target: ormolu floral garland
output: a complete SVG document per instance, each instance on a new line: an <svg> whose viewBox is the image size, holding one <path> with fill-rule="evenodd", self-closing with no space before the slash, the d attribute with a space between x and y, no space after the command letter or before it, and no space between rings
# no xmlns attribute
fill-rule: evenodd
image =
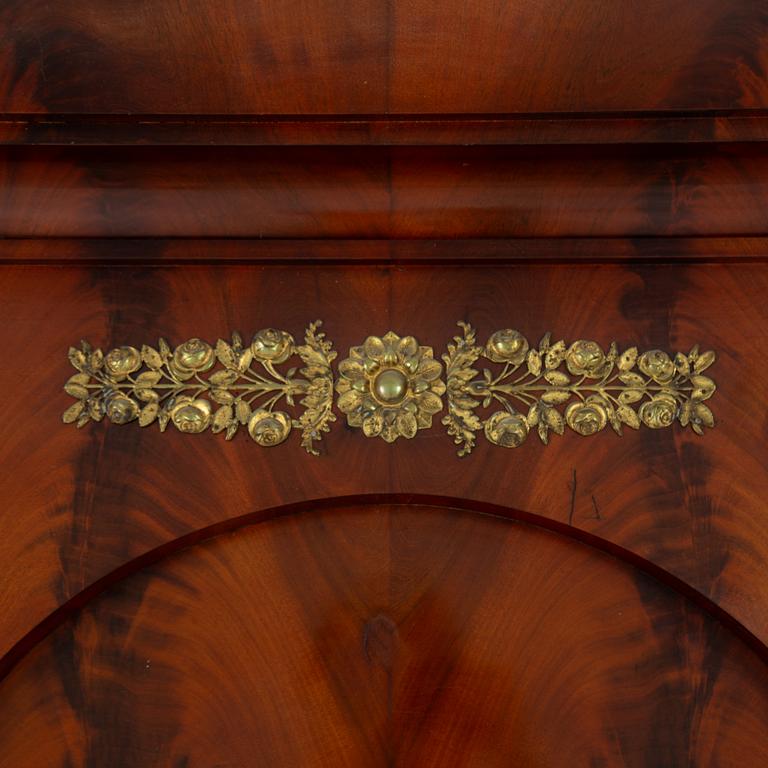
<svg viewBox="0 0 768 768"><path fill-rule="evenodd" d="M676 421L700 434L715 421L706 402L716 390L713 380L702 374L715 360L714 352L699 352L698 347L673 358L659 349L640 353L634 346L621 353L613 342L605 352L595 341L553 342L547 333L535 350L519 332L509 329L495 331L484 345L478 345L473 327L461 322L462 331L442 357L445 366L435 359L432 348L390 331L382 337L370 336L338 365L337 404L350 426L391 443L431 427L433 416L447 408L442 421L464 456L472 451L479 431L494 445L519 447L534 429L545 444L551 432L563 434L566 426L584 437L611 427L620 435L623 427L670 427ZM315 443L337 418L333 412L333 360L337 356L316 322L309 325L301 346L285 331L262 329L246 346L236 332L229 343L220 339L215 345L193 338L173 349L161 338L157 347L120 346L105 354L83 342L80 349L70 348L69 359L78 372L70 378L64 389L78 400L65 411L63 421L81 426L105 418L120 425L136 420L142 427L157 422L162 432L171 424L184 433L223 432L231 440L242 425L258 445L271 446L284 442L294 428L301 431L303 448L316 455ZM282 372L276 367L297 356L301 364ZM298 417L276 408L297 405L303 406ZM496 405L496 410L481 419L476 410ZM494 367L476 368L482 358Z"/></svg>

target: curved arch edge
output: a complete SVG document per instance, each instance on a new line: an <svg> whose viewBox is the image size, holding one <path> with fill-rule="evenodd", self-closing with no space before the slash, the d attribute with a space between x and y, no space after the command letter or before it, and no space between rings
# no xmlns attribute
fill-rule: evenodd
<svg viewBox="0 0 768 768"><path fill-rule="evenodd" d="M90 584L50 613L20 638L0 659L0 683L28 653L67 620L112 586L142 570L188 547L194 546L214 537L243 527L313 510L382 504L402 505L407 504L455 509L529 524L564 536L621 560L655 579L692 602L723 625L749 647L764 663L768 664L768 645L738 619L700 591L669 571L632 551L580 528L539 515L493 504L446 496L414 494L383 494L379 493L322 498L273 507L233 517L190 532L135 557Z"/></svg>

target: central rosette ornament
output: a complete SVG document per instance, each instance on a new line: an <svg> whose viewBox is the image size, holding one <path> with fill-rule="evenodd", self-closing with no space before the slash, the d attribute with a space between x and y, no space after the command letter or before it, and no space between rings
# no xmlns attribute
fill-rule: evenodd
<svg viewBox="0 0 768 768"><path fill-rule="evenodd" d="M418 430L431 427L433 415L442 410L442 395L447 388L441 378L443 365L434 359L432 347L420 346L413 336L401 337L391 331L382 337L369 336L362 346L352 347L348 358L339 364L340 378L335 387L339 395L337 403L340 410L347 415L348 425L361 428L367 437L381 436L387 442L394 442L398 437L413 438Z"/></svg>

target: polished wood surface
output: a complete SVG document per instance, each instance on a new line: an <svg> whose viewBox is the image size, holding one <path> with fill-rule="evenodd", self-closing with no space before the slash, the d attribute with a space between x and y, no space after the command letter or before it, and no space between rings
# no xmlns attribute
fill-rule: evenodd
<svg viewBox="0 0 768 768"><path fill-rule="evenodd" d="M533 766L762 768L768 761L768 524L767 421L768 101L767 12L753 0L402 2L126 2L5 0L0 8L0 479L0 766L11 768L190 768L194 766ZM716 350L715 428L701 438L676 428L560 437L506 451L483 441L463 460L436 417L433 428L389 446L337 421L313 458L294 440L267 450L249 440L105 424L63 425L68 347L84 337L100 347L218 337L274 325L297 336L318 317L342 357L370 334L410 333L442 355L460 320L473 323L481 336L513 326L535 341L549 329L558 337L687 352L695 343Z"/></svg>
<svg viewBox="0 0 768 768"><path fill-rule="evenodd" d="M622 561L537 527L445 508L372 504L314 510L240 529L184 551L114 587L55 632L17 667L5 682L0 703L1 765L16 768L47 765L130 766L469 766L663 766L703 765L739 768L768 762L768 673L762 663L720 624L675 592Z"/></svg>
<svg viewBox="0 0 768 768"><path fill-rule="evenodd" d="M171 155L165 147L6 148L0 151L0 229L12 237L188 237L327 238L610 237L761 234L768 229L768 159L761 144L739 143L726 145L539 147L306 147L176 148Z"/></svg>
<svg viewBox="0 0 768 768"><path fill-rule="evenodd" d="M355 0L346 3L225 0L213 4L200 0L169 4L160 0L105 4L96 0L61 0L54 4L21 0L5 0L0 11L0 110L6 113L287 114L488 113L735 109L764 109L768 95L764 41L768 25L765 9L753 0L630 0L596 5L592 0L553 0L545 4L531 0L479 0L438 4L422 0L397 1Z"/></svg>
<svg viewBox="0 0 768 768"><path fill-rule="evenodd" d="M11 578L2 597L5 652L49 613L122 565L197 530L287 504L358 494L419 494L492 504L579 528L651 562L713 601L764 643L768 640L768 583L761 577L768 547L768 529L760 511L768 489L761 450L763 420L754 416L768 385L766 367L750 364L766 324L766 275L762 263L688 263L530 264L467 267L460 265L305 265L127 267L18 265L5 267L1 323L8 331L5 350L18 364L0 373L9 411L3 448L3 496L18 513L0 520L6 557L26 584L22 592ZM719 384L713 405L720 425L702 439L679 430L630 432L621 438L606 433L587 440L570 434L545 447L532 442L513 452L482 444L471 457L459 461L452 442L439 426L392 447L337 424L325 440L321 458L308 457L296 443L262 451L245 438L229 443L210 434L200 437L100 424L79 431L57 425L70 399L60 389L70 372L65 350L82 336L105 348L118 344L152 342L161 334L176 343L200 333L211 339L237 329L246 335L268 324L300 334L307 321L318 317L342 354L372 333L412 333L441 353L456 330L457 319L471 321L482 335L511 324L535 339L549 329L559 336L675 350L701 343L719 351L720 359L711 372ZM56 306L56 323L50 323L50 306Z"/></svg>

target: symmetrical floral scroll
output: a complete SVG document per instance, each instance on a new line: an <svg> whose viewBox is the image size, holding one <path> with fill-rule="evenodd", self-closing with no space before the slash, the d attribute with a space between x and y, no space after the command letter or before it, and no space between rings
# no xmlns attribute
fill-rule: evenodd
<svg viewBox="0 0 768 768"><path fill-rule="evenodd" d="M594 434L610 425L620 436L624 425L637 430L642 425L655 429L669 427L677 420L684 427L689 426L699 435L705 427L714 427L714 415L705 403L715 391L715 382L702 374L715 360L715 352L700 352L697 345L688 354L678 353L673 359L660 349L639 353L635 346L620 353L615 342L605 352L595 341L579 340L568 345L562 340L553 342L547 333L535 350L519 332L509 329L495 331L484 346L477 344L475 330L468 323L458 323L464 334L455 337L444 357L448 382L448 412L443 421L463 455L470 453L475 445L477 432L482 431L489 442L505 447L517 447L525 441L530 431L535 429L543 443L548 443L550 432L561 435L567 426L582 437ZM498 409L482 420L475 411L479 407L488 408L494 405ZM494 370L474 367L482 358L496 365Z"/></svg>
<svg viewBox="0 0 768 768"><path fill-rule="evenodd" d="M301 429L301 444L310 454L318 454L314 444L337 418L332 410L333 382L331 363L337 355L318 328L322 324L318 321L308 326L304 344L296 345L290 333L272 329L264 329L255 334L250 344L244 345L239 334L234 333L231 342L219 339L215 346L194 337L173 349L161 338L156 348L145 345L140 350L132 346L117 347L106 354L83 341L80 349L70 348L69 359L78 372L70 378L65 387L66 392L78 400L63 414L63 421L81 427L90 421L101 421L104 417L119 425L138 420L140 427L156 423L163 432L170 423L185 433L224 432L227 440L232 439L242 426L256 443L263 446L277 445L286 439L293 428ZM276 409L277 405L294 406L297 400L304 410L294 419L285 411ZM277 367L297 355L304 367L295 366L282 373Z"/></svg>
<svg viewBox="0 0 768 768"><path fill-rule="evenodd" d="M337 406L351 427L390 443L432 427L433 416L444 410L442 421L464 457L473 450L479 432L493 445L519 447L534 430L545 445L553 433L563 435L566 427L582 437L596 434L609 426L621 436L623 427L660 429L678 423L700 434L715 421L706 401L715 393L715 382L704 373L716 359L714 351L670 354L655 348L641 353L635 346L620 352L616 342L604 350L595 340L553 341L549 332L535 348L518 331L507 329L495 331L483 346L469 323L459 322L462 331L449 345L442 364L435 359L432 347L421 345L414 337L388 332L382 337L370 336L359 346L352 347L338 367ZM268 447L284 442L294 428L301 431L301 444L309 453L317 455L315 444L337 418L333 411L334 381L332 362L337 356L316 322L309 325L303 344L297 345L289 332L263 328L245 345L238 333L213 345L194 337L173 349L161 338L157 347L120 346L105 354L83 342L80 349L70 348L69 358L76 371L64 388L77 401L64 412L63 420L81 427L90 421L108 420L119 425L134 421L144 427L156 422L163 432L170 423L183 433L224 432L228 441L243 427L257 444ZM278 369L292 357L299 357L298 364L284 371ZM293 417L284 408L297 406L303 409Z"/></svg>

